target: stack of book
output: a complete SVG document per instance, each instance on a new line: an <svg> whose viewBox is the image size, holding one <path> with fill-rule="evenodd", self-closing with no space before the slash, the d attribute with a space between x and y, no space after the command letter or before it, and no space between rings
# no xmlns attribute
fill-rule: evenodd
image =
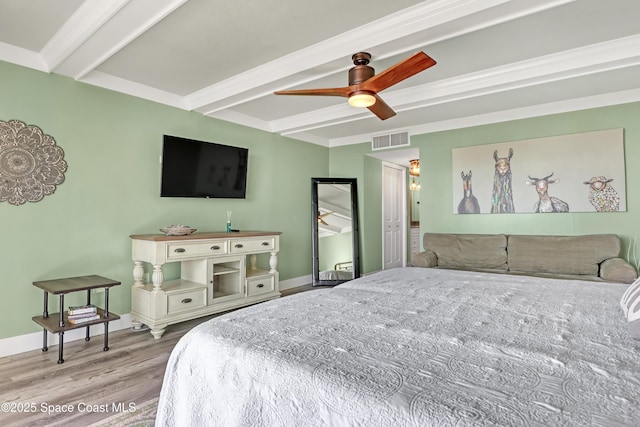
<svg viewBox="0 0 640 427"><path fill-rule="evenodd" d="M91 304L87 305L79 306L70 306L68 309L68 321L72 324L76 324L83 323L99 319L101 317L97 312L97 307Z"/></svg>

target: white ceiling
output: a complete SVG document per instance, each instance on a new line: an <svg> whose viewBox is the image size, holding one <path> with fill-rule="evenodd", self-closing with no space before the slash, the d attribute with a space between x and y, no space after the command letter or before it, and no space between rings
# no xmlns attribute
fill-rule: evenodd
<svg viewBox="0 0 640 427"><path fill-rule="evenodd" d="M0 0L0 59L45 72L61 74L82 82L324 146L334 146L369 141L371 136L403 130L415 134L640 100L640 0L325 0L321 1L267 0L253 1L201 0ZM342 97L273 96L273 90L346 86L352 54L363 50L372 53L372 66L379 72L421 50L436 60L437 65L379 94L399 114L382 122L367 110L350 107Z"/></svg>
<svg viewBox="0 0 640 427"><path fill-rule="evenodd" d="M318 227L318 236L321 238L352 231L351 194L351 186L343 184L320 183L317 185L318 193L318 207L319 213L326 224L319 222Z"/></svg>

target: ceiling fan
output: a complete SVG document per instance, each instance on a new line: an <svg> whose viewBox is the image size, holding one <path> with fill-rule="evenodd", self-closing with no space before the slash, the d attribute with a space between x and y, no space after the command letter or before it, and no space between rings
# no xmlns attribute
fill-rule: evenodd
<svg viewBox="0 0 640 427"><path fill-rule="evenodd" d="M318 216L318 222L321 224L329 226L327 225L330 225L323 219L326 217L333 214L335 212L329 212L322 214L319 211Z"/></svg>
<svg viewBox="0 0 640 427"><path fill-rule="evenodd" d="M396 115L395 111L379 97L377 93L435 65L435 61L423 52L419 52L376 75L374 69L368 65L372 55L366 52L360 52L353 55L352 59L355 66L349 70L349 86L336 88L309 89L276 91L276 95L306 95L329 96L339 96L348 98L349 104L356 107L366 107L383 121Z"/></svg>

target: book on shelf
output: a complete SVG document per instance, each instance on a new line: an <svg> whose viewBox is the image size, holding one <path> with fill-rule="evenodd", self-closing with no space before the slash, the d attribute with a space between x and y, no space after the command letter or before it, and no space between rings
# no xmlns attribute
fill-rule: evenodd
<svg viewBox="0 0 640 427"><path fill-rule="evenodd" d="M67 318L70 319L82 319L88 317L92 317L98 314L96 313L98 312L87 312L89 313L73 314L67 314Z"/></svg>
<svg viewBox="0 0 640 427"><path fill-rule="evenodd" d="M70 306L67 311L69 315L76 315L90 313L96 313L97 311L97 307L92 304L88 304L90 305L74 306Z"/></svg>
<svg viewBox="0 0 640 427"><path fill-rule="evenodd" d="M95 314L93 315L77 318L70 318L68 319L69 323L74 324L78 324L100 319L101 315Z"/></svg>

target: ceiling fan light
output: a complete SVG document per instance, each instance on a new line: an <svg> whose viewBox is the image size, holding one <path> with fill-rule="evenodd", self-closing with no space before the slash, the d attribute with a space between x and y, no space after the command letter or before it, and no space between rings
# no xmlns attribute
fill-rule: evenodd
<svg viewBox="0 0 640 427"><path fill-rule="evenodd" d="M372 94L365 92L357 93L351 95L348 99L348 103L354 107L365 108L375 104L376 98Z"/></svg>

